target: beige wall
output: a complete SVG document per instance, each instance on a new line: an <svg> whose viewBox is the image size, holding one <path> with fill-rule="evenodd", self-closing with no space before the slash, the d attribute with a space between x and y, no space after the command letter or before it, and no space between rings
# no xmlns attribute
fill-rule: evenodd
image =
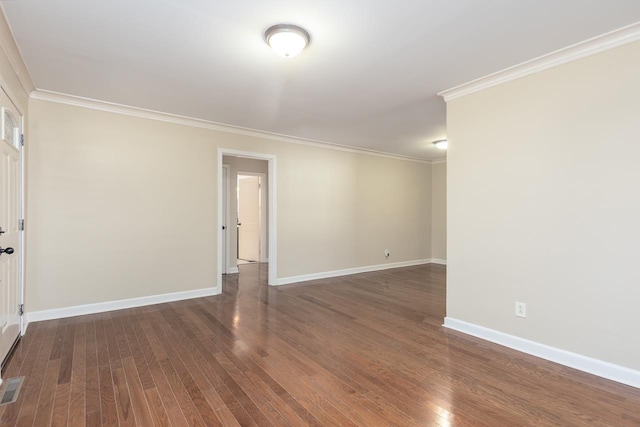
<svg viewBox="0 0 640 427"><path fill-rule="evenodd" d="M640 209L638 160L640 156L640 43L637 42L451 101L447 105L449 147L448 158L448 261L447 316L477 324L545 344L635 369L640 369L640 340L635 339L632 331L640 322L640 270L637 266L640 249ZM514 317L515 300L527 303L527 319Z"/></svg>
<svg viewBox="0 0 640 427"><path fill-rule="evenodd" d="M441 261L446 261L447 257L447 245L446 224L447 216L446 183L447 166L445 162L432 164L432 223L431 256L436 262Z"/></svg>
<svg viewBox="0 0 640 427"><path fill-rule="evenodd" d="M245 172L263 173L266 177L265 181L262 185L268 189L268 162L264 160L251 159L231 156L223 156L223 164L229 165L230 194L229 201L229 251L230 255L229 264L230 268L237 267L237 231L234 225L237 221L237 181L238 171ZM267 211L265 227L268 242L268 197L263 202L263 206ZM266 253L268 258L268 245L266 245Z"/></svg>
<svg viewBox="0 0 640 427"><path fill-rule="evenodd" d="M28 279L27 311L32 311L212 287L216 284L215 273L216 165L217 153L206 131L103 112L32 100L31 107L29 166L29 233L27 237Z"/></svg>
<svg viewBox="0 0 640 427"><path fill-rule="evenodd" d="M278 220L279 276L284 277L363 266L430 258L431 186L431 165L407 161L399 161L373 156L322 149L311 150L292 145L288 150L295 150L297 155L278 158ZM391 257L385 260L384 249L390 249Z"/></svg>
<svg viewBox="0 0 640 427"><path fill-rule="evenodd" d="M216 286L217 147L276 155L278 184L278 277L285 277L387 263L431 258L431 165L208 130L31 99L29 174L28 294L26 310L35 311ZM393 253L387 261L382 253L387 247Z"/></svg>

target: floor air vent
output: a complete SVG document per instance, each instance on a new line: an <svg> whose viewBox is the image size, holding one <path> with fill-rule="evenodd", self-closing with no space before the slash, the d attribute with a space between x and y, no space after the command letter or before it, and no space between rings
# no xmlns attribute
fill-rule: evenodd
<svg viewBox="0 0 640 427"><path fill-rule="evenodd" d="M25 377L24 376L20 377L17 377L4 380L3 383L6 384L2 390L0 398L0 405L10 404L15 402L17 398Z"/></svg>

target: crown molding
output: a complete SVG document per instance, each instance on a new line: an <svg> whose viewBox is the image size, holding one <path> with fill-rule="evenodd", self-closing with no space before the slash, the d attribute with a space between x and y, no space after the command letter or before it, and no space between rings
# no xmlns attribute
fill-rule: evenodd
<svg viewBox="0 0 640 427"><path fill-rule="evenodd" d="M574 61L608 50L640 40L640 21L630 25L578 43L569 46L505 69L441 92L437 94L443 97L446 102L498 85L536 73Z"/></svg>
<svg viewBox="0 0 640 427"><path fill-rule="evenodd" d="M441 159L432 160L431 162L433 164L442 164L447 162L447 158L443 158Z"/></svg>
<svg viewBox="0 0 640 427"><path fill-rule="evenodd" d="M26 94L30 93L36 88L17 44L10 25L8 21L3 7L0 3L0 48L4 51L13 70L24 90Z"/></svg>
<svg viewBox="0 0 640 427"><path fill-rule="evenodd" d="M301 145L369 155L378 157L429 164L434 162L430 160L400 155L351 146L322 141L308 139L236 126L200 119L151 110L71 95L41 89L37 89L30 93L30 98L119 114L194 127L223 132Z"/></svg>

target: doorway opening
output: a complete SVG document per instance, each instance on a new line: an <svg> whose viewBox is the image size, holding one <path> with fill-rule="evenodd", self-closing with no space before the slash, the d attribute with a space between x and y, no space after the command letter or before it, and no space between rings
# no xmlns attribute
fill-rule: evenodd
<svg viewBox="0 0 640 427"><path fill-rule="evenodd" d="M267 253L267 204L266 189L267 177L265 173L257 172L237 171L236 190L237 226L237 246L236 256L238 265L243 263L260 262L264 263L268 262ZM268 165L262 160L254 160L257 169L262 169L266 170Z"/></svg>
<svg viewBox="0 0 640 427"><path fill-rule="evenodd" d="M218 264L217 285L222 290L222 275L239 273L238 265L245 263L268 263L268 285L277 285L276 220L276 157L272 155L219 148L218 153L218 225Z"/></svg>

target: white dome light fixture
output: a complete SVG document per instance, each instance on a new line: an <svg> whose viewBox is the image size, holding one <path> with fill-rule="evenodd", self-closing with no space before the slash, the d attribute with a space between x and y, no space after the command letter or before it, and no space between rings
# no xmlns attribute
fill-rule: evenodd
<svg viewBox="0 0 640 427"><path fill-rule="evenodd" d="M310 36L308 32L302 28L298 26L290 24L277 24L267 29L264 36L266 43L280 56L287 58L291 58L299 54L310 42Z"/></svg>
<svg viewBox="0 0 640 427"><path fill-rule="evenodd" d="M433 143L438 149L442 150L446 150L448 147L448 141L446 139L442 140L434 141Z"/></svg>

